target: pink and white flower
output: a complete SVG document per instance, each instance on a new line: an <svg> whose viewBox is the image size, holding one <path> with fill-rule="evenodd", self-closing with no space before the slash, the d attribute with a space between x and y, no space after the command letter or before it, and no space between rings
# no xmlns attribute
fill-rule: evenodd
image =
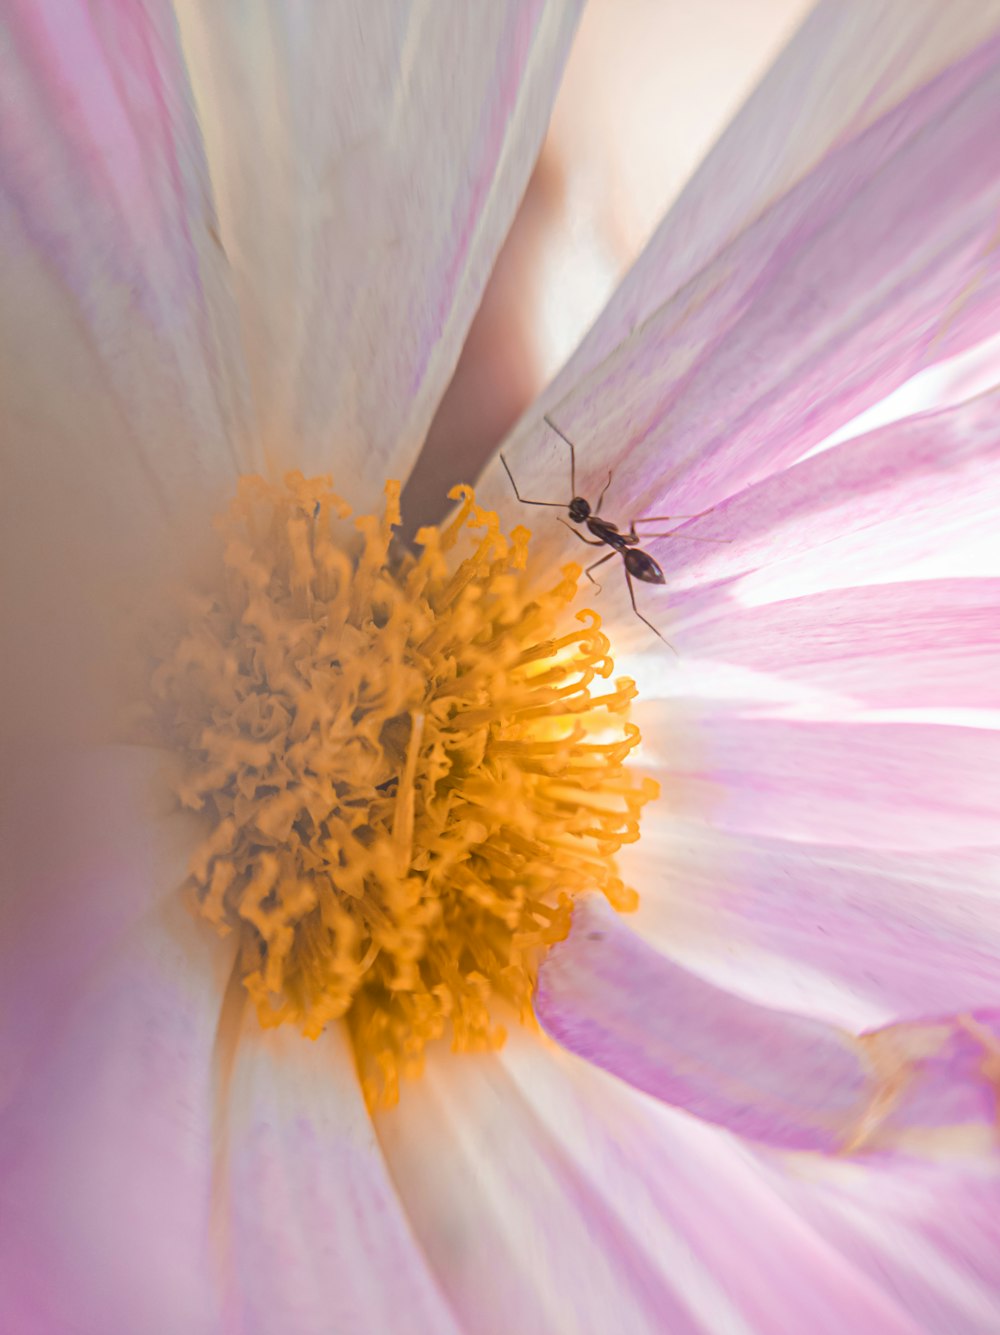
<svg viewBox="0 0 1000 1335"><path fill-rule="evenodd" d="M642 687L643 762L664 785L629 867L644 906L624 920L586 899L541 968L536 1011L549 1038L523 1030L489 1057L435 1052L396 1110L370 1117L339 1025L311 1044L287 1029L263 1031L226 994L232 959L177 898L198 829L168 801L162 753L116 743L111 719L135 680L126 610L164 578L183 579L240 473L333 470L361 509L413 467L539 148L578 11L569 3L298 6L10 0L0 54L4 319L6 681L0 1059L0 1313L16 1332L380 1331L979 1332L1000 1328L1000 916L998 912L1000 399L989 393L828 443L831 436L920 372L975 347L1000 329L1000 5L858 0L820 5L699 170L577 352L504 446L526 495L562 495L566 458L541 421L546 410L579 442L580 489L593 494L611 466L621 515L715 510L692 532L728 542L671 544L666 599L675 663L606 589L607 625ZM538 525L532 559L541 574L575 552L560 525ZM511 524L523 518L495 462L479 491Z"/></svg>

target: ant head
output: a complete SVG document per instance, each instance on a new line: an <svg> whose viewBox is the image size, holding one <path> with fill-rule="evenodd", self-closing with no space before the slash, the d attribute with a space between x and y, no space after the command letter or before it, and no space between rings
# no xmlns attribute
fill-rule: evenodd
<svg viewBox="0 0 1000 1335"><path fill-rule="evenodd" d="M591 515L591 507L588 501L584 497L577 496L572 498L568 508L569 517L575 524L583 523Z"/></svg>

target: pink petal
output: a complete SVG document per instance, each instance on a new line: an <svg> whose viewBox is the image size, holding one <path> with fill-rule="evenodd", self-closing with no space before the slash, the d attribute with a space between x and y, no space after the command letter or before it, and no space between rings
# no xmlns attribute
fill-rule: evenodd
<svg viewBox="0 0 1000 1335"><path fill-rule="evenodd" d="M470 1058L436 1053L423 1080L405 1091L402 1107L378 1118L378 1132L413 1224L464 1328L485 1335L518 1330L602 1335L609 1330L695 1332L840 1335L845 1330L914 1335L920 1329L876 1283L862 1275L782 1200L772 1183L737 1141L657 1106L518 1032L498 1057Z"/></svg>
<svg viewBox="0 0 1000 1335"><path fill-rule="evenodd" d="M495 1055L453 1057L441 1051L432 1055L422 1079L406 1087L400 1107L377 1117L378 1134L405 1209L462 1329L481 1335L504 1335L511 1330L593 1332L668 1329L680 1335L696 1335L700 1328L675 1294L671 1274L649 1245L629 1245L628 1226L621 1214L624 1203L563 1150L560 1135L536 1121L522 1091ZM676 1254L678 1242L656 1239Z"/></svg>
<svg viewBox="0 0 1000 1335"><path fill-rule="evenodd" d="M885 592L883 606L904 596L902 580L914 583L897 628L887 621L871 639L896 654L900 639L921 616L921 590L927 590L929 622L949 587L925 581L1000 575L1000 536L996 522L1000 478L1000 395L993 393L942 411L906 418L816 454L736 494L682 530L699 538L647 542L667 572L667 589L638 589L639 604L677 647L681 668L695 655L712 656L787 676L776 650L769 656L768 626L783 615L781 607L758 611L758 606L814 597L832 590L892 582L900 593ZM978 693L989 692L992 633L988 585L964 585L947 615L966 646L950 704L967 698L959 683L975 674ZM659 645L632 613L623 579L607 578L595 605L613 630L616 651L634 645L646 651ZM689 688L657 652L654 674L644 673L643 693L679 694ZM758 615L764 619L759 646L745 645L742 628ZM788 661L794 667L797 653L812 654L814 642L804 633L800 646L788 645ZM819 639L839 653L836 627ZM838 592L853 610L866 594ZM944 673L936 690L946 699L952 678ZM885 671L882 689L891 694L896 677ZM950 653L944 623L938 653ZM931 667L914 663L920 681L927 679ZM854 684L845 670L844 692Z"/></svg>
<svg viewBox="0 0 1000 1335"><path fill-rule="evenodd" d="M674 598L677 618L699 613L721 594L755 603L850 586L884 582L893 575L915 578L953 574L1000 574L1000 550L995 515L1000 483L1000 395L991 394L940 412L911 417L832 448L768 478L724 502L689 531L729 540L724 544L679 541L669 544L671 583L683 590L706 584L705 593Z"/></svg>
<svg viewBox="0 0 1000 1335"><path fill-rule="evenodd" d="M602 902L587 898L577 906L570 936L551 950L541 965L535 1009L545 1029L564 1046L659 1099L747 1137L784 1148L853 1153L880 1147L983 1149L997 1146L1000 1088L1000 1009L883 1028L860 1038L805 1016L763 1008L718 988L685 971L642 941Z"/></svg>
<svg viewBox="0 0 1000 1335"><path fill-rule="evenodd" d="M729 836L712 826L672 820L654 823L623 865L624 877L641 889L640 911L631 921L644 938L682 964L765 1005L805 1009L841 1023L877 1023L901 1016L1000 1006L1000 853L996 848L944 850L938 853L887 852L784 841L764 836Z"/></svg>
<svg viewBox="0 0 1000 1335"><path fill-rule="evenodd" d="M216 1333L221 1327L210 1225L213 1163L214 1072L213 1045L231 955L176 899L144 920L77 992L59 1027L37 1048L0 1123L0 1274L6 1329L38 1335L58 1330Z"/></svg>
<svg viewBox="0 0 1000 1335"><path fill-rule="evenodd" d="M835 148L857 137L881 116L1000 29L1000 7L993 0L945 8L931 3L910 4L899 9L858 0L817 3L777 60L701 164L557 382L554 403L657 310L664 298L678 291Z"/></svg>
<svg viewBox="0 0 1000 1335"><path fill-rule="evenodd" d="M380 503L385 473L405 476L419 450L535 161L580 6L558 0L478 7L357 3L305 8L234 2L182 9L181 24L220 209L222 243L234 267L257 412L272 466L327 470L350 480L352 504Z"/></svg>
<svg viewBox="0 0 1000 1335"><path fill-rule="evenodd" d="M213 207L172 14L165 5L90 5L78 0L17 0L5 9L6 34L0 55L0 216L0 270L5 298L0 337L5 419L2 551L8 642L6 700L17 699L17 724L61 736L80 715L93 715L96 676L107 690L110 627L94 625L148 594L150 574L183 566L237 472L254 462L235 309L226 291L226 262L214 240Z"/></svg>
<svg viewBox="0 0 1000 1335"><path fill-rule="evenodd" d="M944 579L833 590L747 609L721 598L711 617L676 632L688 655L720 660L826 690L837 698L886 707L938 707L1000 708L1000 579Z"/></svg>
<svg viewBox="0 0 1000 1335"><path fill-rule="evenodd" d="M4 747L0 801L0 934L3 961L0 980L0 1109L13 1097L71 1008L86 976L148 914L177 895L201 829L195 817L179 813L169 787L170 757L153 749L121 746L81 751Z"/></svg>
<svg viewBox="0 0 1000 1335"><path fill-rule="evenodd" d="M994 330L1000 320L1000 249L994 242L1000 207L1000 161L993 149L1000 78L999 37L981 47L912 94L855 138L842 142L681 288L658 290L659 307L590 374L559 400L556 420L579 447L578 484L587 495L599 489L610 466L619 469L608 503L620 516L694 512L787 465L920 368ZM562 444L534 413L506 452L524 493L542 498L565 495L567 458ZM508 503L509 482L495 469L487 496ZM570 538L554 525L545 543L563 552Z"/></svg>
<svg viewBox="0 0 1000 1335"><path fill-rule="evenodd" d="M228 1093L227 1163L225 1172L227 1315L232 1329L246 1335L286 1330L301 1335L323 1335L331 1331L394 1331L447 1335L457 1329L402 1209L362 1099L350 1047L339 1026L312 1043L290 1029L262 1031L254 1015L246 1015Z"/></svg>
<svg viewBox="0 0 1000 1335"><path fill-rule="evenodd" d="M994 844L997 840L997 812L1000 807L1000 731L939 724L864 722L818 722L732 715L721 705L695 721L687 708L682 736L676 704L652 702L636 706L635 718L644 736L644 762L657 768L673 812L704 819L724 830L750 832L852 847L921 849Z"/></svg>
<svg viewBox="0 0 1000 1335"><path fill-rule="evenodd" d="M5 756L10 791L4 795L0 993L0 1214L5 1219L0 1255L5 1317L26 1333L68 1328L153 1332L286 1329L304 1332L376 1327L445 1333L452 1323L402 1216L364 1107L349 1051L339 1030L314 1045L291 1031L264 1034L249 1013L242 1036L224 1011L233 948L191 915L178 894L200 827L173 809L160 753L125 747L80 754Z"/></svg>
<svg viewBox="0 0 1000 1335"><path fill-rule="evenodd" d="M960 1174L941 1164L908 1162L901 1171L897 1165L824 1161L812 1165L809 1174L774 1173L771 1178L808 1227L815 1229L858 1268L891 1291L908 1308L920 1313L924 1330L955 1335L993 1335L1000 1307L996 1259L1000 1251L1000 1172L995 1162Z"/></svg>

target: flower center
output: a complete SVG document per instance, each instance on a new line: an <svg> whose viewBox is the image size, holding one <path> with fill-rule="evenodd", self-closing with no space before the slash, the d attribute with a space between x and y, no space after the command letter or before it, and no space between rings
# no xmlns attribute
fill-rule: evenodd
<svg viewBox="0 0 1000 1335"><path fill-rule="evenodd" d="M345 1016L369 1103L396 1101L400 1075L418 1074L427 1042L450 1030L456 1049L499 1047L504 1003L528 1019L539 954L568 932L573 894L597 888L623 911L637 902L615 873L613 853L638 837L638 813L658 791L651 779L634 780L623 763L639 739L638 728L622 719L636 690L627 678L599 691L614 669L596 613L580 612L577 628L557 633L580 576L579 566L566 566L555 587L539 595L523 576L529 534L523 527L504 537L496 515L479 509L468 486L454 489L458 512L445 527L420 530L417 555L395 551L399 485L388 483L386 515L344 523L349 512L325 480L291 474L283 489L246 477L220 527L226 545L218 586L198 599L182 633L154 671L153 694L160 723L186 758L180 800L210 818L210 830L192 862L191 879L200 913L221 931L238 933L238 971L264 1025L293 1022L309 1037Z"/></svg>

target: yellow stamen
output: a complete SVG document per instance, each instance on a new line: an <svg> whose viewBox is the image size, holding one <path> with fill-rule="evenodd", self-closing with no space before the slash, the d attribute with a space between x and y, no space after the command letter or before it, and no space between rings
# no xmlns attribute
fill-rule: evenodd
<svg viewBox="0 0 1000 1335"><path fill-rule="evenodd" d="M153 693L161 726L189 761L179 791L182 803L211 817L211 830L191 865L191 879L202 914L222 932L238 932L240 976L265 1026L289 1021L316 1037L331 1020L347 1017L368 1101L394 1102L400 1076L419 1073L426 1044L450 1028L456 1049L491 1049L504 1041L492 1004L502 1000L529 1018L539 952L567 934L573 894L598 888L619 910L634 907L636 895L616 876L613 854L638 836L638 813L657 791L651 779L635 780L623 764L640 736L623 717L636 690L626 678L599 695L590 689L614 670L597 614L581 612L579 629L557 634L582 572L569 565L553 590L531 593L523 575L529 534L521 527L505 538L496 515L480 510L469 487L454 489L459 508L447 527L421 530L417 557L392 549L392 529L399 521L399 485L388 483L386 515L356 519L353 547L345 509L326 480L292 474L283 489L246 477L220 527L226 545L219 588L197 600L186 630L155 669Z"/></svg>

